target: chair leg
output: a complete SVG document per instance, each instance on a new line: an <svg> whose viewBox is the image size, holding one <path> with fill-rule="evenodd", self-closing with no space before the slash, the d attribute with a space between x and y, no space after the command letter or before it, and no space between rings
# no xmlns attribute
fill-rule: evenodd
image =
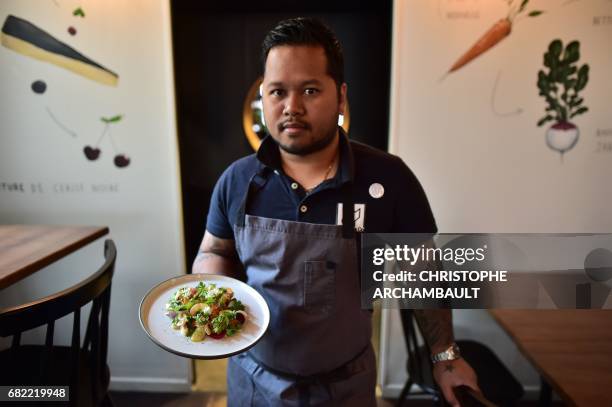
<svg viewBox="0 0 612 407"><path fill-rule="evenodd" d="M114 407L114 404L111 397L109 392L107 392L104 397L101 403L101 406L104 407Z"/></svg>
<svg viewBox="0 0 612 407"><path fill-rule="evenodd" d="M548 407L551 405L552 399L552 388L548 382L542 377L541 378L541 384L539 398L538 406L543 407Z"/></svg>
<svg viewBox="0 0 612 407"><path fill-rule="evenodd" d="M398 399L396 403L396 407L402 407L409 393L413 383L411 380L408 380L402 390Z"/></svg>

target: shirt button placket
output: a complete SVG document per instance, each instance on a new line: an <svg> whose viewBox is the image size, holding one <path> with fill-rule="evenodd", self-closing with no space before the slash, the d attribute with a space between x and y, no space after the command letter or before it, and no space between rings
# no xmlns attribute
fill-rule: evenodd
<svg viewBox="0 0 612 407"><path fill-rule="evenodd" d="M309 208L305 205L301 205L299 209L301 213L306 213L308 209Z"/></svg>
<svg viewBox="0 0 612 407"><path fill-rule="evenodd" d="M291 184L291 188L294 190L297 190L298 188L298 184L296 182L292 182Z"/></svg>

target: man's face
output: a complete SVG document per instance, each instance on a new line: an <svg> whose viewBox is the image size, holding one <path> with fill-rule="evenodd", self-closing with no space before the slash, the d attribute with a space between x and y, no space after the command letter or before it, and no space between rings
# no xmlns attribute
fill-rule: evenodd
<svg viewBox="0 0 612 407"><path fill-rule="evenodd" d="M291 154L306 155L316 152L327 146L334 138L337 132L338 115L344 113L346 90L346 84L342 84L339 96L335 82L327 73L327 59L323 48L319 46L296 46L285 45L272 48L269 52L266 62L263 84L263 104L266 125L271 135L283 150Z"/></svg>

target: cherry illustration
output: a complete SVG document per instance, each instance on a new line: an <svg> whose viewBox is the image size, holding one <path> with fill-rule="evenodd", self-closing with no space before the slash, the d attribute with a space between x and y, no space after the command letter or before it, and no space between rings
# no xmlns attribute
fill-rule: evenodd
<svg viewBox="0 0 612 407"><path fill-rule="evenodd" d="M84 152L87 158L92 161L97 159L100 156L101 152L99 147L104 139L108 138L111 145L112 149L115 154L113 161L116 167L121 168L127 167L130 163L130 158L124 154L119 154L117 147L112 137L110 128L112 124L121 121L123 115L119 114L112 117L102 117L100 120L105 124L102 132L94 146L87 146L84 148Z"/></svg>
<svg viewBox="0 0 612 407"><path fill-rule="evenodd" d="M122 154L118 154L120 155L116 155L114 159L114 163L118 168L122 168L127 167L130 163L130 158Z"/></svg>
<svg viewBox="0 0 612 407"><path fill-rule="evenodd" d="M68 33L73 36L77 33L76 29L74 27L70 26L68 29Z"/></svg>
<svg viewBox="0 0 612 407"><path fill-rule="evenodd" d="M99 158L101 152L99 148L93 148L90 146L85 146L84 150L83 150L85 155L87 159L91 161L96 160Z"/></svg>

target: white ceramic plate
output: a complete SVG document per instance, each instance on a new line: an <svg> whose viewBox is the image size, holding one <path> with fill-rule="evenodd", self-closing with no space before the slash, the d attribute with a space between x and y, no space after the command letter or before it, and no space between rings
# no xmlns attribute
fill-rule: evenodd
<svg viewBox="0 0 612 407"><path fill-rule="evenodd" d="M187 274L164 281L151 289L143 298L140 305L139 315L141 325L151 340L164 349L181 356L197 359L212 359L225 358L246 351L257 343L266 332L270 319L270 311L263 297L254 289L241 281L221 275L205 274ZM171 328L171 319L165 315L167 303L172 295L181 287L196 287L200 281L209 284L214 283L219 287L232 288L235 297L245 305L248 317L241 330L231 337L226 337L217 340L210 337L201 342L193 342L178 331Z"/></svg>

